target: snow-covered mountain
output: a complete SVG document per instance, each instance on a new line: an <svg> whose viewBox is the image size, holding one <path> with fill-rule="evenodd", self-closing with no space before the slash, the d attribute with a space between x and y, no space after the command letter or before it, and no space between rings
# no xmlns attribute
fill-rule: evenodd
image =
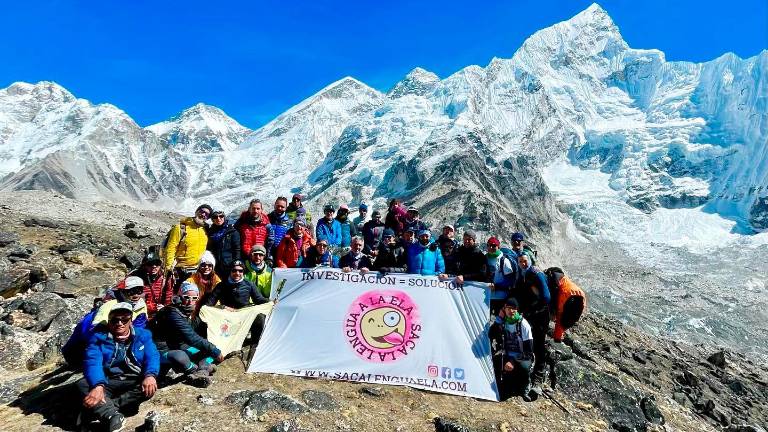
<svg viewBox="0 0 768 432"><path fill-rule="evenodd" d="M553 203L544 181L556 189L559 182L546 167L564 163L586 174L599 171L618 199L649 214L660 208L698 207L736 221L743 231L768 229L768 88L766 84L768 51L747 60L728 54L707 63L667 62L661 51L629 48L606 11L594 4L571 19L534 33L510 59L494 59L485 67L469 66L444 79L417 67L385 94L349 77L335 82L255 131L249 131L216 108L200 104L167 121L141 130L128 116L110 105L92 106L51 83L15 84L0 93L0 169L10 175L1 182L4 189L35 188L56 189L80 197L84 195L63 184L86 183L87 198L135 199L185 211L204 200L233 210L255 196L265 199L299 190L308 194L311 203L368 201L382 204L390 196L401 196L434 210L456 223L481 227L497 220L535 231L553 223ZM540 196L544 206L529 206L520 197ZM136 175L142 184L126 181ZM76 161L89 169L75 169ZM503 178L508 189L497 187Z"/></svg>

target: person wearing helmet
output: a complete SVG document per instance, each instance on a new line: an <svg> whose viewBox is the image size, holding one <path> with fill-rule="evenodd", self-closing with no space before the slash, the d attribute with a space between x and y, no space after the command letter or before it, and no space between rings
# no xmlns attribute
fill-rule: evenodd
<svg viewBox="0 0 768 432"><path fill-rule="evenodd" d="M125 425L125 419L120 411L152 398L157 390L157 377L160 371L160 356L149 331L141 328L134 327L132 323L133 306L126 302L112 304L107 316L107 322L103 328L93 334L87 346L83 363L83 378L75 384L83 398L83 410L78 422L83 426L95 418L110 431L121 431Z"/></svg>
<svg viewBox="0 0 768 432"><path fill-rule="evenodd" d="M324 207L324 217L318 220L316 227L316 239L319 243L320 240L326 240L327 244L332 247L336 247L340 245L342 240L341 233L342 229L340 223L334 217L335 210L334 206L329 204Z"/></svg>
<svg viewBox="0 0 768 432"><path fill-rule="evenodd" d="M155 313L163 307L171 303L173 292L173 287L169 285L168 280L162 270L162 261L156 249L152 247L147 250L144 256L140 267L127 275L139 277L143 280L144 286L144 301L146 301L148 317L151 320Z"/></svg>

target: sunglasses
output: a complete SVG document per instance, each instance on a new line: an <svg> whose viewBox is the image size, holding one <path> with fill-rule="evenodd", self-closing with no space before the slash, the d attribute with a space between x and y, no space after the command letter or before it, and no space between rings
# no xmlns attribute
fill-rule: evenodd
<svg viewBox="0 0 768 432"><path fill-rule="evenodd" d="M197 296L181 296L182 301L186 301L188 302L192 301L196 301L200 298Z"/></svg>
<svg viewBox="0 0 768 432"><path fill-rule="evenodd" d="M202 265L201 263L199 267L204 267L213 268L214 266L212 264L208 263L203 263Z"/></svg>
<svg viewBox="0 0 768 432"><path fill-rule="evenodd" d="M109 319L109 323L112 325L125 325L131 322L131 317L114 317Z"/></svg>
<svg viewBox="0 0 768 432"><path fill-rule="evenodd" d="M231 273L244 273L244 270L243 269L233 268L231 271Z"/></svg>
<svg viewBox="0 0 768 432"><path fill-rule="evenodd" d="M513 243L520 243L524 240L512 240Z"/></svg>
<svg viewBox="0 0 768 432"><path fill-rule="evenodd" d="M218 215L213 215L212 218L215 219L223 219L225 216L222 214L216 214Z"/></svg>
<svg viewBox="0 0 768 432"><path fill-rule="evenodd" d="M199 213L198 214L205 218L205 219L209 219L210 217L210 213L206 211L201 210L197 212Z"/></svg>
<svg viewBox="0 0 768 432"><path fill-rule="evenodd" d="M126 294L129 296L139 295L139 294L143 293L143 287L135 287L126 290Z"/></svg>

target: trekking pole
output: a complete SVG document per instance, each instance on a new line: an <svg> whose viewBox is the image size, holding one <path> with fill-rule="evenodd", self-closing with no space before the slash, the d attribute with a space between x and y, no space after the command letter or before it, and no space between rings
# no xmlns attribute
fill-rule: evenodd
<svg viewBox="0 0 768 432"><path fill-rule="evenodd" d="M569 410L560 402L556 399L555 398L553 394L551 394L552 390L542 389L542 394L550 400L567 414L571 414Z"/></svg>

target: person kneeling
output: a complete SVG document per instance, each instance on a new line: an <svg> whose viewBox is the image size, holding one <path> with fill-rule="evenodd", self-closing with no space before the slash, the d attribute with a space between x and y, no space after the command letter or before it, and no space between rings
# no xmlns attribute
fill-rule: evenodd
<svg viewBox="0 0 768 432"><path fill-rule="evenodd" d="M156 377L159 373L160 365L160 357L150 332L132 325L133 306L128 303L122 302L112 306L108 317L107 330L94 333L87 346L84 363L84 377L76 385L83 397L84 410L79 421L83 423L84 418L94 418L107 425L109 431L118 431L123 429L125 420L120 411L130 407L137 411L138 404L153 397L157 389Z"/></svg>
<svg viewBox="0 0 768 432"><path fill-rule="evenodd" d="M496 372L501 399L514 395L521 395L525 401L531 401L538 396L530 390L531 375L531 369L533 357L533 338L530 324L518 313L518 301L514 298L508 298L491 328L491 332L501 336L503 350L500 363L501 367Z"/></svg>
<svg viewBox="0 0 768 432"><path fill-rule="evenodd" d="M158 313L153 328L153 335L161 355L161 361L162 369L166 372L170 369L177 373L187 375L189 384L200 387L208 387L211 382L210 376L214 370L212 363L219 363L225 359L220 350L205 338L207 327L195 313L199 292L197 286L187 281L180 286L181 295L175 303L164 308Z"/></svg>

